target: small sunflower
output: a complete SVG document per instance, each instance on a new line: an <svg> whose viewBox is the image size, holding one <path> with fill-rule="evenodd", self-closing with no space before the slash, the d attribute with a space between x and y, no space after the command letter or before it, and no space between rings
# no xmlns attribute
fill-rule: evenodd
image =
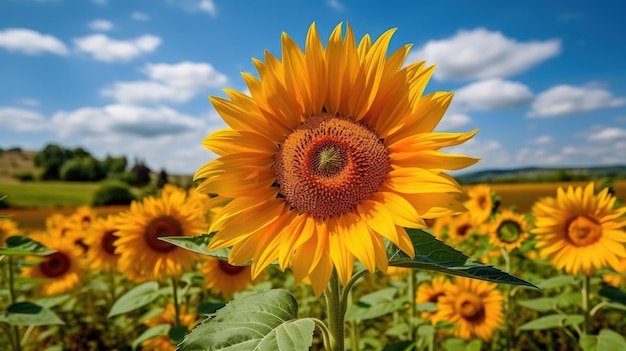
<svg viewBox="0 0 626 351"><path fill-rule="evenodd" d="M387 259L382 238L387 238L411 257L415 251L404 228L425 228L425 219L463 212L463 208L450 193L460 193L460 185L444 172L466 168L479 160L462 155L442 153L439 149L464 143L476 133L443 133L433 132L451 101L452 93L438 92L422 95L434 69L420 62L403 65L411 46L406 45L387 56L387 50L394 30L389 30L373 43L367 34L358 44L351 28L340 25L333 30L325 49L314 24L309 29L303 52L287 34L282 35L282 60L266 51L265 62L253 59L260 78L243 73L250 96L234 90L224 90L230 99L211 97L212 105L230 127L207 136L202 144L220 157L200 167L194 178L202 180L197 191L232 199L215 218L210 231L218 231L208 250L231 247L230 264L239 265L252 260L252 273L255 277L270 263L278 261L281 269L291 268L297 282L310 275L315 293L319 296L326 287L334 268L344 286L352 274L355 258L370 271L387 269Z"/></svg>
<svg viewBox="0 0 626 351"><path fill-rule="evenodd" d="M504 247L507 251L511 251L516 248L520 247L523 241L527 239L529 235L529 225L523 214L519 214L508 210L504 210L498 214L494 222L489 226L490 240L491 243L499 247Z"/></svg>
<svg viewBox="0 0 626 351"><path fill-rule="evenodd" d="M92 208L88 206L79 206L71 216L71 220L73 220L76 224L78 226L84 229L89 228L91 224L96 218L96 214Z"/></svg>
<svg viewBox="0 0 626 351"><path fill-rule="evenodd" d="M18 235L18 228L17 223L10 219L3 218L5 219L0 219L0 246L4 246L5 244L5 240L9 237L13 236Z"/></svg>
<svg viewBox="0 0 626 351"><path fill-rule="evenodd" d="M207 225L203 214L187 201L185 192L174 191L170 193L163 193L161 198L148 197L139 202L133 202L128 211L120 215L118 227L115 253L120 254L119 261L119 269L135 281L153 280L162 281L169 278L178 278L185 271L190 270L198 258L198 254L158 239L159 237L199 235L206 231Z"/></svg>
<svg viewBox="0 0 626 351"><path fill-rule="evenodd" d="M471 188L467 193L470 199L463 203L471 215L472 221L478 225L487 222L493 210L494 205L492 197L492 191L490 187L486 185L478 185Z"/></svg>
<svg viewBox="0 0 626 351"><path fill-rule="evenodd" d="M626 232L622 229L626 224L626 207L614 208L616 198L610 195L607 187L594 196L594 184L590 183L585 187L570 187L566 190L558 188L556 198L549 197L541 199L533 206L536 227L532 231L538 240L537 247L540 251L540 256L551 259L553 265L558 269L563 269L570 274L576 274L580 271L585 275L591 275L595 270L609 266L616 270L620 268L620 260L626 259Z"/></svg>
<svg viewBox="0 0 626 351"><path fill-rule="evenodd" d="M177 349L177 345L172 343L167 335L163 335L143 341L141 345L143 350L160 351L174 351ZM146 320L142 323L148 327L153 327L164 324L175 325L175 318L176 314L174 305L172 303L168 303L161 314ZM180 306L179 315L180 325L187 327L189 331L196 325L196 315L194 314L187 313L185 304Z"/></svg>
<svg viewBox="0 0 626 351"><path fill-rule="evenodd" d="M35 265L25 267L22 271L22 276L30 278L44 278L46 281L39 283L37 287L42 295L52 295L61 294L72 290L78 287L84 279L84 271L80 262L81 250L66 238L55 237L45 233L33 236L33 239L38 241L47 247L57 252L38 258L41 262Z"/></svg>
<svg viewBox="0 0 626 351"><path fill-rule="evenodd" d="M451 240L459 242L463 242L469 238L473 234L478 230L469 212L466 212L458 216L453 217L451 221L448 225L448 231L447 235Z"/></svg>
<svg viewBox="0 0 626 351"><path fill-rule="evenodd" d="M455 334L459 337L467 340L477 337L485 341L491 340L496 329L500 327L504 321L503 307L504 297L498 289L496 284L473 279L456 277L454 284L451 284L444 295L440 297L437 303L437 311L432 318L435 325L438 321L448 321L458 325L458 329L455 330Z"/></svg>
<svg viewBox="0 0 626 351"><path fill-rule="evenodd" d="M89 232L85 239L85 244L89 246L87 253L87 260L89 265L94 269L99 271L106 272L116 268L119 257L115 252L115 242L118 238L116 234L118 229L117 222L117 216L110 215L105 218L98 218L93 221Z"/></svg>
<svg viewBox="0 0 626 351"><path fill-rule="evenodd" d="M228 299L232 298L235 292L245 291L253 281L251 274L251 268L249 265L245 266L234 266L225 261L213 257L207 256L199 270L204 275L204 287Z"/></svg>
<svg viewBox="0 0 626 351"><path fill-rule="evenodd" d="M615 270L615 273L606 273L602 275L603 281L615 287L618 287L626 285L626 258L621 258L618 266Z"/></svg>
<svg viewBox="0 0 626 351"><path fill-rule="evenodd" d="M445 295L446 291L450 289L452 285L447 278L442 276L438 276L429 281L425 282L419 285L416 296L416 303L432 303L437 304L440 298ZM437 312L422 312L420 317L423 319L429 319Z"/></svg>

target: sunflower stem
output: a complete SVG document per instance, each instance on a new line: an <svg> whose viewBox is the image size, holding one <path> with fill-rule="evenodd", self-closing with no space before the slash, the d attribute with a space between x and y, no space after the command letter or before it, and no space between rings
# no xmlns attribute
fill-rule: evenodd
<svg viewBox="0 0 626 351"><path fill-rule="evenodd" d="M180 309L179 305L177 288L178 286L177 281L175 278L171 278L173 293L173 297L175 313L175 326L179 326L181 325L180 320Z"/></svg>
<svg viewBox="0 0 626 351"><path fill-rule="evenodd" d="M416 317L416 296L417 288L416 270L410 269L408 276L408 290L410 302L409 303L409 318L408 322L409 328L409 339L413 344L415 341L415 335L416 329L414 321Z"/></svg>
<svg viewBox="0 0 626 351"><path fill-rule="evenodd" d="M584 319L582 331L582 336L589 335L590 323L589 298L589 289L590 279L589 275L583 275L581 292L582 298L582 306Z"/></svg>
<svg viewBox="0 0 626 351"><path fill-rule="evenodd" d="M320 331L321 332L324 345L329 345L329 332L328 328L324 322L316 318L311 317L311 318Z"/></svg>
<svg viewBox="0 0 626 351"><path fill-rule="evenodd" d="M513 350L512 343L515 336L511 327L510 320L509 318L506 318L504 324L505 322L506 348L508 350ZM504 310L507 316L511 317L511 288L509 284L504 288L506 293L505 297L504 306ZM505 264L504 272L510 273L511 267L511 260L510 255L508 250L501 246L501 251Z"/></svg>
<svg viewBox="0 0 626 351"><path fill-rule="evenodd" d="M9 280L10 303L13 304L16 302L16 297L14 283L14 267L13 257L9 255L8 258ZM18 326L13 326L14 340L14 350L21 351L21 340Z"/></svg>
<svg viewBox="0 0 626 351"><path fill-rule="evenodd" d="M368 273L368 270L363 269L365 270L361 270L356 273L351 277L346 285L343 289L341 296L342 306L342 314L344 314L344 316L347 309L347 306L351 290L356 281Z"/></svg>
<svg viewBox="0 0 626 351"><path fill-rule="evenodd" d="M328 286L325 292L325 296L326 300L329 330L329 345L326 345L329 351L344 351L344 314L345 312L343 306L341 286L337 272L333 270Z"/></svg>

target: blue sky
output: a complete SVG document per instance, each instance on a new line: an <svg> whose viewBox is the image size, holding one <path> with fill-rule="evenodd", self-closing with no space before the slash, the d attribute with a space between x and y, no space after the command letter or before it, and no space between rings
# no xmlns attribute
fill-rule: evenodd
<svg viewBox="0 0 626 351"><path fill-rule="evenodd" d="M626 3L618 1L444 1L331 1L153 0L0 0L0 148L19 146L26 149L39 149L52 142L68 147L83 146L99 157L109 154L143 158L152 169L164 168L171 173L191 173L214 156L200 145L207 133L225 126L208 101L209 94L223 96L222 88L246 89L239 72L256 73L250 58L262 58L265 49L280 57L280 34L286 31L302 48L308 27L314 21L324 41L338 23L348 21L359 38L368 32L374 39L390 28L398 28L391 44L391 51L407 43L414 43L408 62L423 60L438 67L426 91L444 90L456 92L453 103L437 130L454 131L481 130L472 141L448 151L461 152L484 159L468 171L490 168L511 168L523 166L574 166L626 164L626 90L626 25L623 19Z"/></svg>

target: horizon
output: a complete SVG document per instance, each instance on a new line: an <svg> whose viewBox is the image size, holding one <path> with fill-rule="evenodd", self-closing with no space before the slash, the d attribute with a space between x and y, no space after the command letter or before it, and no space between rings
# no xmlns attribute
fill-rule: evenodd
<svg viewBox="0 0 626 351"><path fill-rule="evenodd" d="M51 142L71 149L81 145L99 159L108 154L143 158L149 166L175 174L191 174L216 156L201 146L203 137L226 126L208 101L207 96L225 96L221 89L228 88L247 91L239 72L256 73L251 58L262 58L265 49L280 58L280 34L285 31L302 49L309 26L315 22L324 44L337 23L349 23L358 39L368 32L374 40L388 28L397 28L390 46L389 53L408 43L414 43L406 63L422 60L438 65L425 93L441 90L456 92L452 104L436 130L458 132L479 129L478 135L463 145L443 150L450 153L461 153L483 159L477 165L452 173L457 175L496 169L536 167L587 167L623 164L626 151L626 68L618 58L626 54L626 43L619 37L626 29L621 17L626 4L606 1L600 5L588 3L546 3L532 0L519 5L486 0L471 4L456 0L447 3L445 11L436 3L405 3L395 6L376 2L364 7L360 2L334 0L296 3L281 1L267 3L209 0L166 0L149 2L42 0L11 0L0 3L0 75L4 78L0 84L0 146L39 150Z"/></svg>

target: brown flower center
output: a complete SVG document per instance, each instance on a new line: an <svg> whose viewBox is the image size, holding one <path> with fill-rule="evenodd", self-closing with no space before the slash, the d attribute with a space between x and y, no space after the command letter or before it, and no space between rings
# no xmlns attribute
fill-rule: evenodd
<svg viewBox="0 0 626 351"><path fill-rule="evenodd" d="M458 297L455 303L456 311L466 320L473 322L479 322L485 318L485 311L484 306L481 299L474 294L468 293L461 293Z"/></svg>
<svg viewBox="0 0 626 351"><path fill-rule="evenodd" d="M51 278L55 278L63 275L70 270L70 261L68 257L63 252L56 252L46 256L46 260L40 264L40 269L41 273L47 277Z"/></svg>
<svg viewBox="0 0 626 351"><path fill-rule="evenodd" d="M382 182L390 167L388 152L383 143L375 133L364 125L349 118L337 117L324 113L319 116L310 117L288 136L276 155L274 169L280 189L280 193L292 207L300 213L306 213L316 218L326 218L343 214L354 210L359 202L370 198Z"/></svg>
<svg viewBox="0 0 626 351"><path fill-rule="evenodd" d="M101 242L101 246L103 250L107 253L111 255L115 255L115 247L114 243L119 238L113 234L117 231L115 230L108 230L110 231L106 231L102 237Z"/></svg>
<svg viewBox="0 0 626 351"><path fill-rule="evenodd" d="M183 234L182 228L179 222L174 218L167 216L162 216L154 219L149 223L145 230L144 235L147 245L156 251L165 253L174 250L176 246L167 242L158 239L159 237L182 236Z"/></svg>
<svg viewBox="0 0 626 351"><path fill-rule="evenodd" d="M240 272L246 267L242 266L238 266L230 265L229 263L225 261L219 260L218 263L219 267L221 271L229 275L236 275Z"/></svg>
<svg viewBox="0 0 626 351"><path fill-rule="evenodd" d="M440 298L445 295L445 292L437 292L429 297L428 302L435 303L437 303Z"/></svg>
<svg viewBox="0 0 626 351"><path fill-rule="evenodd" d="M515 243L520 237L522 231L520 225L516 221L510 220L505 220L497 227L497 235L500 241L507 243Z"/></svg>
<svg viewBox="0 0 626 351"><path fill-rule="evenodd" d="M578 216L569 222L567 235L571 243L577 246L588 246L598 241L602 235L602 228L596 220L583 216Z"/></svg>
<svg viewBox="0 0 626 351"><path fill-rule="evenodd" d="M467 224L463 224L456 227L456 235L459 237L466 237L470 233L471 225Z"/></svg>

